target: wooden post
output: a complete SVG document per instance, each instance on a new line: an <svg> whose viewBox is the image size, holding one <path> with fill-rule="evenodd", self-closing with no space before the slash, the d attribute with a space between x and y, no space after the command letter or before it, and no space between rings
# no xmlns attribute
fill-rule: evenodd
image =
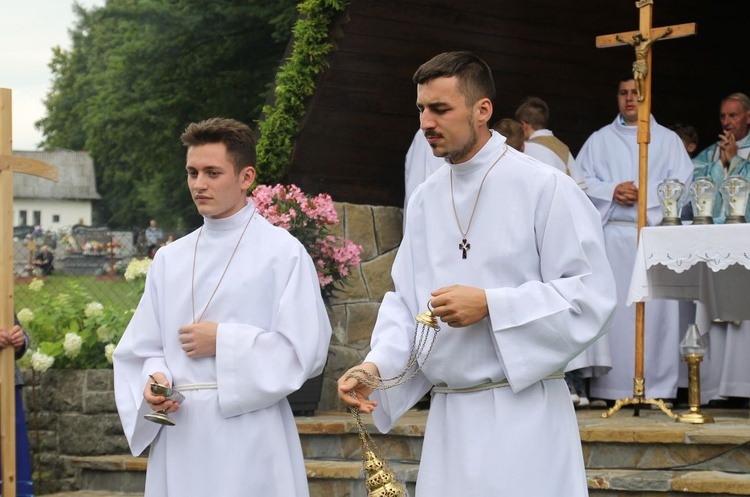
<svg viewBox="0 0 750 497"><path fill-rule="evenodd" d="M38 175L57 182L57 167L39 161L12 157L12 92L8 89L0 88L0 325L9 330L14 326L13 286L14 278L13 255L13 171ZM6 347L0 354L0 454L2 465L3 497L16 497L17 491L15 447L16 447L15 426L15 386L14 367L15 357L13 347Z"/></svg>
<svg viewBox="0 0 750 497"><path fill-rule="evenodd" d="M660 39L677 38L696 34L696 24L692 23L656 28L652 28L653 14L653 0L640 0L635 3L639 11L639 30L596 37L596 45L599 49L614 46L630 45L635 48L636 60L633 65L634 77L638 91L638 122L637 141L639 145L638 228L638 241L642 227L646 226L648 175L648 147L650 139L652 43ZM677 418L662 400L646 399L645 392L644 346L645 302L636 302L635 356L633 398L618 399L613 408L601 416L610 417L623 406L630 404L634 405L634 415L638 417L641 404L654 404L673 419Z"/></svg>

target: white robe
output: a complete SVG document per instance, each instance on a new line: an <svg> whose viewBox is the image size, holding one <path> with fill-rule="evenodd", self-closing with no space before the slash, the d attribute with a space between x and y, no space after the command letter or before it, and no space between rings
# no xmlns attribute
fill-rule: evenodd
<svg viewBox="0 0 750 497"><path fill-rule="evenodd" d="M115 397L124 430L134 456L151 446L146 481L145 497L235 496L292 497L308 496L308 487L299 437L286 396L297 389L308 378L320 373L325 363L331 331L313 263L302 245L286 231L270 224L256 212L223 280L207 308L206 307L254 207L251 203L240 212L224 220L205 219L195 262L195 312L191 304L194 247L198 230L158 250L147 277L145 293L114 354ZM142 395L150 373L164 371L174 386L216 382L219 388L183 391L186 399L177 412L170 414L177 426L162 426L143 419L150 410ZM188 358L178 338L178 328L199 316L206 309L203 321L218 322L216 357Z"/></svg>
<svg viewBox="0 0 750 497"><path fill-rule="evenodd" d="M431 290L455 284L485 288L490 316L466 328L452 328L443 324L424 369L405 385L372 394L379 403L373 414L377 428L384 433L434 385L465 387L508 378L511 386L470 393L434 394L429 413L417 484L417 497L475 497L496 496L557 497L563 488L567 497L588 495L576 417L564 379L543 380L547 375L562 370L569 360L607 330L615 302L613 278L606 259L598 215L577 185L566 175L511 148L494 132L491 139L469 162L442 168L425 181L412 196L407 216L406 232L392 270L395 289L383 298L367 360L376 363L383 378L394 375L405 368L416 315L426 310ZM461 256L461 235L454 219L449 176L453 169L457 212L466 228L484 172L507 147L505 155L487 176L468 237L471 247L465 260Z"/></svg>
<svg viewBox="0 0 750 497"><path fill-rule="evenodd" d="M542 144L533 142L527 140L524 144L524 153L546 164L552 165L566 174L571 168L575 169L575 160L572 153L568 152L567 162L564 162L553 150ZM545 129L535 130L529 138L531 140L537 137L546 136L554 136L551 130Z"/></svg>
<svg viewBox="0 0 750 497"><path fill-rule="evenodd" d="M417 131L414 136L405 158L405 187L404 216L406 211L410 197L417 187L427 178L446 163L444 158L435 156L421 129Z"/></svg>
<svg viewBox="0 0 750 497"><path fill-rule="evenodd" d="M592 134L581 149L575 164L584 182L581 186L599 211L604 228L604 236L607 253L617 284L618 305L612 330L607 336L587 351L587 361L594 366L611 361L612 368L606 375L594 378L591 383L591 396L596 398L615 399L632 396L635 354L635 307L626 307L626 300L632 275L637 245L637 204L629 207L614 203L613 196L616 185L626 181L633 181L638 185L639 146L637 142L637 126L623 126L618 115L613 123ZM658 301L645 305L644 371L647 397L675 398L680 360L679 345L680 334L678 301ZM688 187L691 180L693 167L681 140L675 133L660 125L651 117L651 141L648 149L649 169L647 199L647 225L658 225L662 219L662 212L658 198L657 185L667 178L676 178Z"/></svg>

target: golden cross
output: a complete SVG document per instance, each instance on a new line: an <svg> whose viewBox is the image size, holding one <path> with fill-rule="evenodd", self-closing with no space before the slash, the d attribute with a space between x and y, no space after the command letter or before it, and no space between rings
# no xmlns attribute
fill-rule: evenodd
<svg viewBox="0 0 750 497"><path fill-rule="evenodd" d="M7 330L11 329L14 323L13 288L14 275L13 256L13 172L19 172L58 181L57 167L37 160L21 158L12 156L12 95L11 90L0 87L0 314L0 325ZM0 352L0 455L2 462L3 497L15 497L17 484L15 469L16 465L15 450L16 441L15 432L15 391L14 364L15 360L13 347L7 347Z"/></svg>
<svg viewBox="0 0 750 497"><path fill-rule="evenodd" d="M637 141L639 145L638 225L638 237L642 228L646 224L648 167L648 146L650 138L652 44L659 39L670 39L693 35L697 32L695 23L653 28L652 25L654 0L639 0L634 3L639 10L639 30L600 36L596 37L596 47L601 48L626 45L634 46L636 59L633 65L634 78L638 95L638 120ZM645 399L644 359L644 339L645 305L642 301L636 305L635 356L633 398L618 399L613 407L603 417L611 416L624 405L633 404L635 408L634 414L638 417L640 404L652 404L657 406L673 419L678 418L666 406L663 400Z"/></svg>

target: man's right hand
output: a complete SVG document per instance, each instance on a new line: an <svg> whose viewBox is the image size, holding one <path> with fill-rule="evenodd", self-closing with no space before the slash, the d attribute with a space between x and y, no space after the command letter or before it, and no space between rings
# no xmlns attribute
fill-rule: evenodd
<svg viewBox="0 0 750 497"><path fill-rule="evenodd" d="M637 202L638 196L638 188L633 181L627 181L617 185L614 191L613 197L613 201L619 204L627 206L633 206Z"/></svg>
<svg viewBox="0 0 750 497"><path fill-rule="evenodd" d="M144 398L151 408L155 411L163 411L168 413L175 412L179 409L179 404L171 400L166 399L163 395L154 394L151 390L151 384L155 381L159 384L165 386L171 386L166 376L163 372L156 372L151 375L153 379L149 379L144 389Z"/></svg>
<svg viewBox="0 0 750 497"><path fill-rule="evenodd" d="M338 397L346 406L355 407L362 413L371 413L377 405L377 403L367 399L374 389L361 382L358 378L363 378L367 380L371 380L372 376L379 377L379 371L376 365L371 362L365 362L360 365L352 368L345 373L338 381ZM369 375L357 369L367 371Z"/></svg>

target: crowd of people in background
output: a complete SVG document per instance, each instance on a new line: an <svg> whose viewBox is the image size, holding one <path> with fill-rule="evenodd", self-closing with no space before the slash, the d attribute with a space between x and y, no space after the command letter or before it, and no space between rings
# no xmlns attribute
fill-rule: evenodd
<svg viewBox="0 0 750 497"><path fill-rule="evenodd" d="M526 97L518 106L514 117L499 118L491 128L502 135L510 146L569 175L583 190L600 213L607 255L615 275L618 303L612 330L568 364L565 375L572 403L578 407L605 407L633 393L635 309L625 305L637 247L638 150L637 135L638 101L636 83L631 72L626 72L618 83L616 97L618 112L613 122L592 134L575 157L569 147L555 136L549 128L550 110L546 102L537 96ZM695 178L709 177L716 186L713 216L714 223L723 223L727 213L718 188L728 176L740 176L750 182L750 133L750 99L744 93L732 93L719 102L721 132L716 140L699 153L699 138L695 127L680 122L665 128L651 116L650 129L647 225L658 225L663 217L656 191L660 182L674 177L688 187ZM695 303L662 300L650 303L645 325L645 367L650 397L666 399L669 406L678 396L678 388L687 386L684 370L680 365L679 343L695 313ZM714 322L708 335L709 353L704 359L702 401L712 406L747 407L750 396L750 368L739 354L750 349L750 323ZM406 158L407 198L420 182L445 164L445 159L434 157L421 131L415 136ZM688 222L692 217L690 203L686 200L682 215Z"/></svg>

